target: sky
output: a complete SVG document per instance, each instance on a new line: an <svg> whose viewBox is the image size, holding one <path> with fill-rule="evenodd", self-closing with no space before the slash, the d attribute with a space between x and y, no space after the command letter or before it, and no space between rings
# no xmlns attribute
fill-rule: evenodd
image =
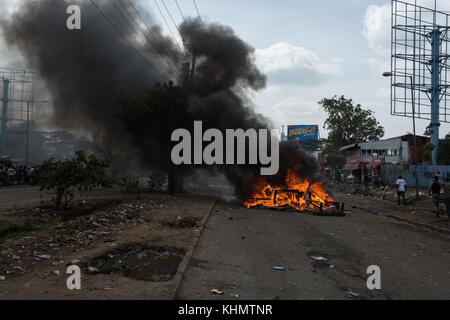
<svg viewBox="0 0 450 320"><path fill-rule="evenodd" d="M268 75L268 85L263 91L250 93L258 111L271 119L276 126L302 124L318 124L322 127L327 115L320 108L318 102L324 98L330 98L335 95L351 98L365 108L374 111L376 117L385 128L387 137L398 136L412 131L412 120L393 116L390 112L390 80L382 77L382 73L390 70L390 0L384 0L221 0L195 0L203 20L211 22L218 22L232 27L238 35L255 49L255 59L257 66ZM178 0L184 16L196 16L193 0ZM153 1L145 0L146 6L154 12L154 16L169 35L169 31ZM174 0L164 0L177 23L183 20ZM0 40L0 62L13 64L18 61L5 59L8 51ZM425 120L417 120L417 133L422 134L430 122ZM437 0L438 8L450 11L450 0ZM442 124L441 129L441 137L450 132L450 124ZM6 3L7 9L19 0L0 0L0 4ZM435 0L417 0L422 5L432 5ZM326 137L327 131L322 129L321 137ZM176 33L175 27L171 25L172 31Z"/></svg>

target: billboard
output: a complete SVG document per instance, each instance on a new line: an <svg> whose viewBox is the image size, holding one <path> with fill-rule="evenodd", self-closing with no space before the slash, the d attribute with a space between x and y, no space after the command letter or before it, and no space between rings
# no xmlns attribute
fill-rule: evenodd
<svg viewBox="0 0 450 320"><path fill-rule="evenodd" d="M319 126L317 125L296 125L294 126L288 126L288 140L310 141L311 140L318 141L319 139Z"/></svg>
<svg viewBox="0 0 450 320"><path fill-rule="evenodd" d="M318 150L319 132L319 125L293 125L288 127L288 140L293 141L299 141L304 149L314 151Z"/></svg>

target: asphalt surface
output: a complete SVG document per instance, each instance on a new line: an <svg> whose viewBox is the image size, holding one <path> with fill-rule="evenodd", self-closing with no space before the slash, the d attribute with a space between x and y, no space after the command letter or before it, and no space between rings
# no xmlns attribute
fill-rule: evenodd
<svg viewBox="0 0 450 320"><path fill-rule="evenodd" d="M373 299L450 299L450 236L403 223L381 216L355 209L345 217L321 217L291 212L280 212L257 209L245 209L236 204L221 203L216 208L209 221L187 270L177 298L182 299ZM381 268L382 290L367 290L367 268L374 264ZM317 262L310 256L322 256L328 261ZM212 288L222 291L223 295L211 294ZM272 267L283 267L288 271L276 271Z"/></svg>

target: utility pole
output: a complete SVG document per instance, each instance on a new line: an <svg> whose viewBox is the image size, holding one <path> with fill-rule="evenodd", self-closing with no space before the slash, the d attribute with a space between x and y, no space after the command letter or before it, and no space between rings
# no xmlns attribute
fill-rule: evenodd
<svg viewBox="0 0 450 320"><path fill-rule="evenodd" d="M27 112L26 129L26 166L29 167L29 130L30 116L29 118L30 111L30 107L31 101L28 101L27 104Z"/></svg>
<svg viewBox="0 0 450 320"><path fill-rule="evenodd" d="M0 135L0 155L6 156L7 154L7 133L8 113L9 91L9 87L10 81L7 79L3 79L3 96L2 101L3 99L2 108L1 130Z"/></svg>
<svg viewBox="0 0 450 320"><path fill-rule="evenodd" d="M437 167L438 163L439 138L440 120L440 112L441 86L440 82L441 64L441 33L440 29L435 29L430 34L432 46L431 76L432 87L431 88L431 125L432 129L431 136L432 145L434 146L432 153L432 165Z"/></svg>
<svg viewBox="0 0 450 320"><path fill-rule="evenodd" d="M184 176L184 170L183 166L175 166L170 161L170 165L168 175L168 193L172 195L183 192ZM182 63L181 85L183 89L187 96L191 95L193 91L195 76L196 60L196 56L193 52L192 57L192 63L186 62ZM185 47L189 47L186 44Z"/></svg>
<svg viewBox="0 0 450 320"><path fill-rule="evenodd" d="M192 61L189 67L189 63L183 63L183 71L185 72L183 77L185 80L183 83L183 87L186 93L186 97L189 98L189 96L193 94L194 88L195 75L196 61L196 56L194 52L192 52ZM184 192L184 175L185 169L183 165L176 167L175 174L175 192L180 193Z"/></svg>

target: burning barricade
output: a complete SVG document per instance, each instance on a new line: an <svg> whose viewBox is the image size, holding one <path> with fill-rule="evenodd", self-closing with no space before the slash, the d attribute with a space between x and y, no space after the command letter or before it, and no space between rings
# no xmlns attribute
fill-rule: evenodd
<svg viewBox="0 0 450 320"><path fill-rule="evenodd" d="M307 212L322 215L333 215L344 216L344 204L336 202L324 189L322 183L308 181L307 179L301 179L292 171L288 171L283 184L279 185L274 185L269 182L264 177L260 177L254 188L255 192L244 203L245 208L252 208L257 207L274 209L291 208L301 212Z"/></svg>

